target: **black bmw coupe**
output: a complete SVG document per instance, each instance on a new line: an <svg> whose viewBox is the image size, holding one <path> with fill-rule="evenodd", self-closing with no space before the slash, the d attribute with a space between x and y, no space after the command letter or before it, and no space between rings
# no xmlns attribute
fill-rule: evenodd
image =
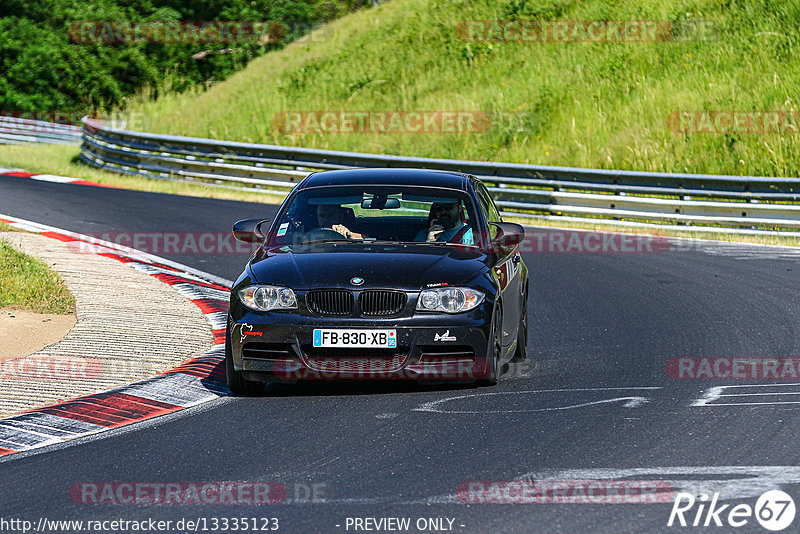
<svg viewBox="0 0 800 534"><path fill-rule="evenodd" d="M241 241L262 243L232 287L225 346L227 378L231 391L238 394L256 394L267 381L396 379L473 381L487 385L495 385L505 362L526 358L528 273L519 251L525 230L518 224L503 222L485 186L475 176L443 171L407 169L362 169L319 172L306 177L287 197L273 222L257 219L238 221L232 232Z"/></svg>

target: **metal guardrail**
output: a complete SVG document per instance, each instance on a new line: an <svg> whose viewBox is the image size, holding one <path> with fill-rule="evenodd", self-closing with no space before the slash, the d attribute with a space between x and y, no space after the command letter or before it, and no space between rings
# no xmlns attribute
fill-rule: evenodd
<svg viewBox="0 0 800 534"><path fill-rule="evenodd" d="M223 186L286 193L310 172L317 170L365 167L423 168L458 171L476 175L485 182L501 210L527 214L548 214L729 228L800 230L800 178L744 177L691 174L679 174L557 167L507 163L449 160L358 153L224 141L138 132L109 128L94 120L85 118L81 159L88 164L113 171L167 179L211 181Z"/></svg>
<svg viewBox="0 0 800 534"><path fill-rule="evenodd" d="M80 144L82 133L81 127L36 120L0 115L0 144L54 143L59 144Z"/></svg>

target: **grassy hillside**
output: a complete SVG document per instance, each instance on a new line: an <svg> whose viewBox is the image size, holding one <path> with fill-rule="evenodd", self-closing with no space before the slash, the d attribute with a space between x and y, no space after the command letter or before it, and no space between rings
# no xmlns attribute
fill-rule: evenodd
<svg viewBox="0 0 800 534"><path fill-rule="evenodd" d="M314 147L423 156L675 172L797 176L800 160L797 134L721 133L680 134L667 128L667 117L677 110L795 110L800 70L798 58L800 5L791 0L755 1L719 0L636 0L609 2L598 0L393 0L332 22L317 37L255 59L247 68L205 92L165 96L156 101L140 101L135 108L145 113L147 129L177 134ZM284 111L333 110L442 110L484 110L492 117L492 127L480 134L283 134L272 125L275 114ZM670 22L677 31L667 42L592 43L532 42L465 42L457 33L459 21L484 19L583 20L661 20ZM714 27L710 38L695 39L689 28L699 20Z"/></svg>

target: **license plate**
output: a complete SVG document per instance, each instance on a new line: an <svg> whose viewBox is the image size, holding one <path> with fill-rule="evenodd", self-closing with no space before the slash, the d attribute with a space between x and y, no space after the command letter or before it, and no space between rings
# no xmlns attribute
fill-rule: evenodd
<svg viewBox="0 0 800 534"><path fill-rule="evenodd" d="M341 347L364 348L397 348L397 337L396 330L326 329L314 329L313 334L313 347Z"/></svg>

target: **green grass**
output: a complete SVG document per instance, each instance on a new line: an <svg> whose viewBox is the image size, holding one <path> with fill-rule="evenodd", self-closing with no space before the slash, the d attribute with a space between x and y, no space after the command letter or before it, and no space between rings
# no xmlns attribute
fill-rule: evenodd
<svg viewBox="0 0 800 534"><path fill-rule="evenodd" d="M144 114L143 124L151 131L211 138L406 155L652 171L779 176L798 176L800 165L799 135L759 134L676 134L667 128L667 115L679 110L794 110L800 71L798 58L800 5L790 0L759 2L711 0L633 0L626 2L559 0L397 0L335 20L316 37L254 60L246 69L203 92L164 96L154 101L143 97L129 107ZM647 43L471 43L460 40L455 30L461 20L509 19L664 20L680 25L688 21L711 21L713 39L684 39ZM282 134L273 127L273 118L282 111L325 110L441 110L485 110L494 120L487 132L472 134Z"/></svg>
<svg viewBox="0 0 800 534"><path fill-rule="evenodd" d="M40 260L24 254L16 250L8 243L0 240L0 308L4 308L30 310L39 313L62 314L71 314L75 312L75 300L58 274L49 269L47 265ZM5 225L0 225L0 231L6 231L9 227Z"/></svg>

